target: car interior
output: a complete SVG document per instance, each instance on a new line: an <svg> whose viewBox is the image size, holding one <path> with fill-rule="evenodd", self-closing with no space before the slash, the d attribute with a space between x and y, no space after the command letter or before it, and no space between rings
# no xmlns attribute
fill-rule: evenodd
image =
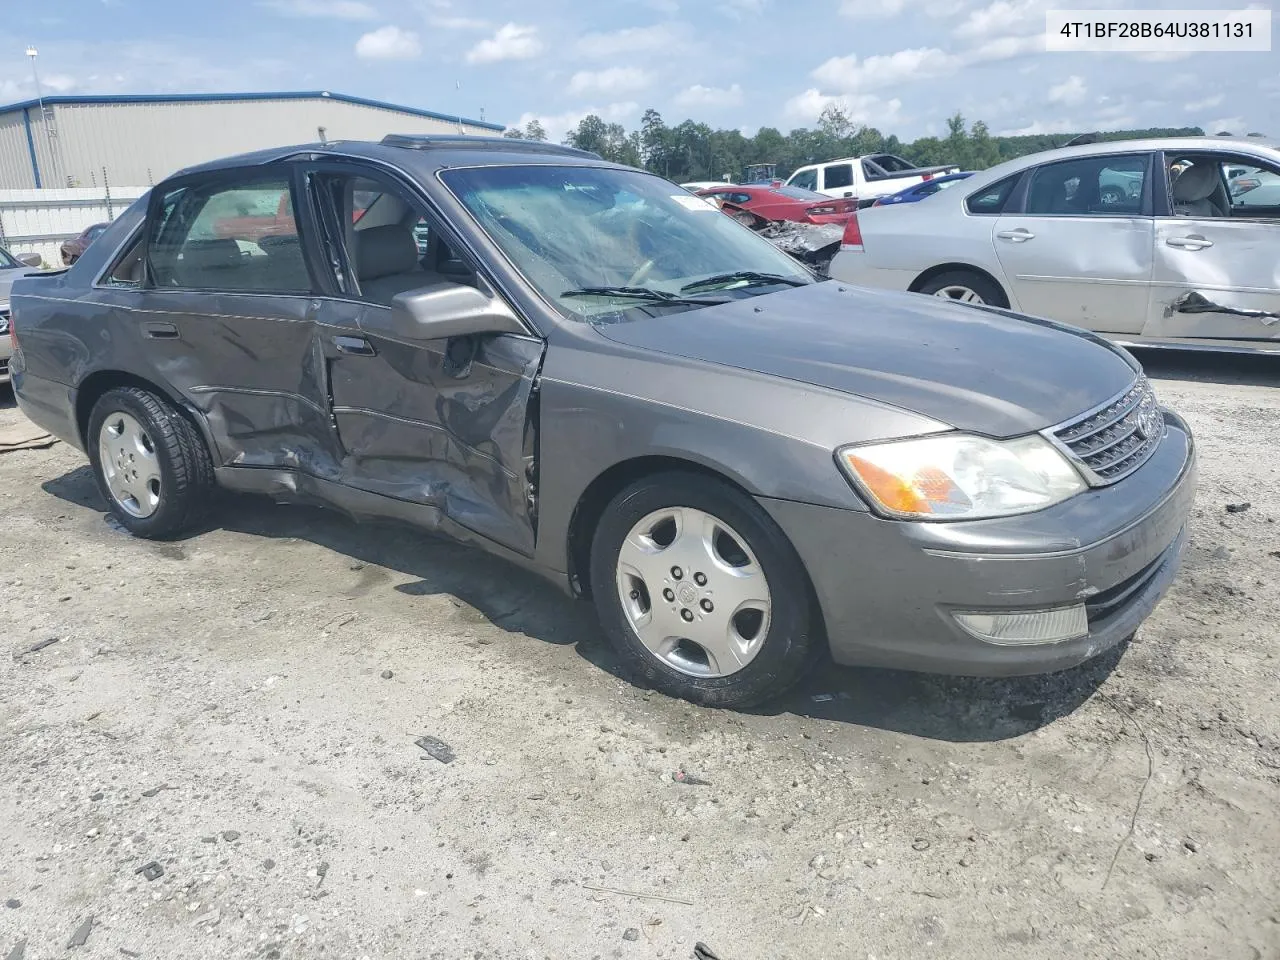
<svg viewBox="0 0 1280 960"><path fill-rule="evenodd" d="M1027 214L1075 216L1141 214L1143 201L1142 181L1145 176L1146 157L1092 157L1047 164L1035 170L1030 183L1025 208Z"/></svg>
<svg viewBox="0 0 1280 960"><path fill-rule="evenodd" d="M1175 216L1202 218L1280 219L1280 206L1251 202L1248 193L1232 193L1233 177L1266 175L1273 176L1280 172L1261 167L1254 158L1219 154L1187 154L1167 155L1170 201Z"/></svg>

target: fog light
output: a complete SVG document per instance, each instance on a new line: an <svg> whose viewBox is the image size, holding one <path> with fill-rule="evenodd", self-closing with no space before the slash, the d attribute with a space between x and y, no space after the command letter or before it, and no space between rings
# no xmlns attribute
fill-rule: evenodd
<svg viewBox="0 0 1280 960"><path fill-rule="evenodd" d="M1089 627L1085 605L1078 605L1038 611L1023 611L1004 613L953 613L954 618L965 631L986 642L1001 645L1024 645L1059 642L1087 636Z"/></svg>

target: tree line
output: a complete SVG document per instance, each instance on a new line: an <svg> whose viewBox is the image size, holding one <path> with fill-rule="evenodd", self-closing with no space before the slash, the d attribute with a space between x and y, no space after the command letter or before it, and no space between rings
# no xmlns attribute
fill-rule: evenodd
<svg viewBox="0 0 1280 960"><path fill-rule="evenodd" d="M641 167L677 182L704 180L741 180L748 164L776 163L776 174L784 179L799 166L831 159L877 153L895 153L921 166L955 164L966 170L981 170L1009 159L1063 145L1077 133L993 137L983 121L968 123L959 112L947 120L948 135L924 137L908 142L869 126L855 123L836 105L826 107L814 128L796 128L785 134L773 127L762 127L751 138L734 129L716 129L690 119L669 127L658 111L650 107L643 115L639 129L630 131L618 123L610 123L595 114L586 116L565 139L564 144L596 153L610 161ZM1136 129L1098 134L1105 140L1176 136L1203 136L1201 127ZM546 141L547 133L536 119L523 127L506 130L505 137Z"/></svg>

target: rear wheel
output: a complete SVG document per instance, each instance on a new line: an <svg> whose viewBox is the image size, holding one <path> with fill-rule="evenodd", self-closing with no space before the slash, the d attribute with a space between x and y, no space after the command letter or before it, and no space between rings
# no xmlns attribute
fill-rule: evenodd
<svg viewBox="0 0 1280 960"><path fill-rule="evenodd" d="M930 278L918 288L918 292L942 298L977 304L984 304L1003 308L1007 308L1010 303L998 284L983 275L970 271L950 271Z"/></svg>
<svg viewBox="0 0 1280 960"><path fill-rule="evenodd" d="M213 467L203 439L194 425L176 409L155 394L136 386L108 390L96 403L90 416L86 445L99 488L116 520L137 537L162 540L188 532L201 520L211 503L215 490Z"/></svg>
<svg viewBox="0 0 1280 960"><path fill-rule="evenodd" d="M783 532L755 502L730 485L698 474L666 473L639 480L619 493L606 508L593 538L591 557L592 594L607 637L629 671L663 693L709 706L745 707L778 695L800 679L818 645L812 635L813 605L801 562Z"/></svg>

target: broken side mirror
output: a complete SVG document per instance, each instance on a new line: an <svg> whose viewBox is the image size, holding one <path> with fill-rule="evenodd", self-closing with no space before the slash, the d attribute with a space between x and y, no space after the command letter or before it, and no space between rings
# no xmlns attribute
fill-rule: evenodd
<svg viewBox="0 0 1280 960"><path fill-rule="evenodd" d="M43 262L41 254L37 252L28 252L26 253L16 254L15 257L19 262L26 266L38 268L42 266Z"/></svg>
<svg viewBox="0 0 1280 960"><path fill-rule="evenodd" d="M393 298L390 311L369 311L362 326L410 342L429 341L476 335L514 333L527 333L526 329L514 312L499 298L491 296L472 286L456 283L442 282L401 293Z"/></svg>

